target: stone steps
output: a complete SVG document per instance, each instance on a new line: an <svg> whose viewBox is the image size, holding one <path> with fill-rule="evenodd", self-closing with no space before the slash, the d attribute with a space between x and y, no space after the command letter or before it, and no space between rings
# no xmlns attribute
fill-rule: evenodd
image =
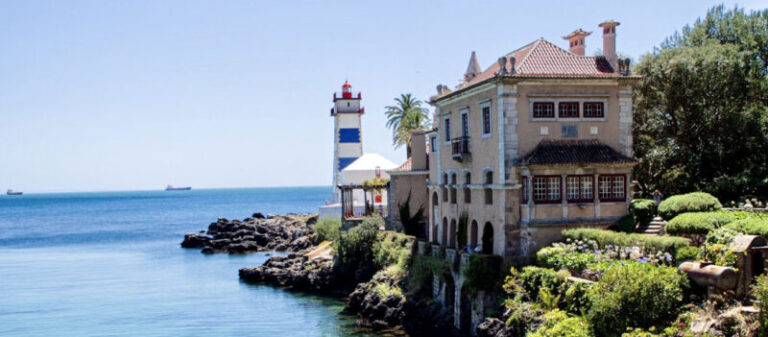
<svg viewBox="0 0 768 337"><path fill-rule="evenodd" d="M655 217L648 225L640 226L636 229L637 234L638 233L652 235L658 235L662 234L665 226L666 226L666 222L660 217Z"/></svg>

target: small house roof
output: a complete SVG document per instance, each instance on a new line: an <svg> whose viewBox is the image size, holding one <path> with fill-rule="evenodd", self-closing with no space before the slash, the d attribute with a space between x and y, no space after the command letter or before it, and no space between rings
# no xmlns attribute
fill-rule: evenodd
<svg viewBox="0 0 768 337"><path fill-rule="evenodd" d="M596 140L542 140L534 149L522 158L522 163L530 165L574 164L607 163L624 163L629 164L636 163L635 159L625 156L612 148Z"/></svg>

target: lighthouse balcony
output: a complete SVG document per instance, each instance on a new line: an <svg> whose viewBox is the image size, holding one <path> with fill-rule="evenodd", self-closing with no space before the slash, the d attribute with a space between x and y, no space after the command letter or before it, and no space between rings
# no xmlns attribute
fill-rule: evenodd
<svg viewBox="0 0 768 337"><path fill-rule="evenodd" d="M466 162L471 161L470 145L470 141L469 137L461 137L451 139L452 153L452 159L462 162Z"/></svg>
<svg viewBox="0 0 768 337"><path fill-rule="evenodd" d="M361 92L354 93L352 92L334 92L333 97L334 101L335 101L339 99L361 99Z"/></svg>

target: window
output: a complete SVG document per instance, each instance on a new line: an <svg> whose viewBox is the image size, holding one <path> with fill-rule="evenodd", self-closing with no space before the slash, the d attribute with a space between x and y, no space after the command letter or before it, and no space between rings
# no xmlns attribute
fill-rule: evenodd
<svg viewBox="0 0 768 337"><path fill-rule="evenodd" d="M470 172L466 172L464 181L465 185L464 192L463 190L464 198L464 202L468 204L471 203L471 191L469 187L471 183L471 174Z"/></svg>
<svg viewBox="0 0 768 337"><path fill-rule="evenodd" d="M493 203L493 195L492 190L489 185L484 189L485 199L485 204L490 205ZM488 185L492 184L493 178L493 172L488 170L485 174L485 179L484 184Z"/></svg>
<svg viewBox="0 0 768 337"><path fill-rule="evenodd" d="M561 118L579 118L579 102L560 102L558 106L558 116Z"/></svg>
<svg viewBox="0 0 768 337"><path fill-rule="evenodd" d="M483 130L483 135L490 135L491 133L491 122L490 107L488 106L489 107L484 107L482 108Z"/></svg>
<svg viewBox="0 0 768 337"><path fill-rule="evenodd" d="M525 177L522 177L522 194L523 192L522 201L525 204L529 203L528 202L528 198L530 191L530 189L528 177L523 176Z"/></svg>
<svg viewBox="0 0 768 337"><path fill-rule="evenodd" d="M436 142L436 138L437 137L434 136L430 137L430 147L432 153L437 152Z"/></svg>
<svg viewBox="0 0 768 337"><path fill-rule="evenodd" d="M533 105L533 118L555 118L554 109L554 102L534 102Z"/></svg>
<svg viewBox="0 0 768 337"><path fill-rule="evenodd" d="M448 191L447 187L443 187L442 190L442 196L443 202L448 202Z"/></svg>
<svg viewBox="0 0 768 337"><path fill-rule="evenodd" d="M450 125L450 118L445 118L444 126L445 130L444 129L445 140L446 142L450 142L451 138Z"/></svg>
<svg viewBox="0 0 768 337"><path fill-rule="evenodd" d="M604 117L604 106L603 102L584 102L584 118L600 118Z"/></svg>
<svg viewBox="0 0 768 337"><path fill-rule="evenodd" d="M624 201L626 198L626 177L623 175L601 175L599 178L599 196L601 201Z"/></svg>
<svg viewBox="0 0 768 337"><path fill-rule="evenodd" d="M539 203L556 203L561 201L561 176L537 176L533 178L534 190L534 202Z"/></svg>
<svg viewBox="0 0 768 337"><path fill-rule="evenodd" d="M563 124L561 130L562 138L578 138L578 126L573 124Z"/></svg>
<svg viewBox="0 0 768 337"><path fill-rule="evenodd" d="M456 185L457 181L456 177L456 173L452 173L451 176L451 183L452 187L450 193L451 198L450 201L453 205L457 203L457 192Z"/></svg>
<svg viewBox="0 0 768 337"><path fill-rule="evenodd" d="M566 180L567 202L593 202L593 177L588 175L574 175L572 176L567 176Z"/></svg>

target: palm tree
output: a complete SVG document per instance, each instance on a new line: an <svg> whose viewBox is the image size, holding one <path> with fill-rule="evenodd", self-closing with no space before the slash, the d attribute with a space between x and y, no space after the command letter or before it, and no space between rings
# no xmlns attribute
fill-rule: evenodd
<svg viewBox="0 0 768 337"><path fill-rule="evenodd" d="M430 127L430 122L428 114L428 109L421 107L422 102L408 93L394 99L397 105L385 106L387 121L386 126L392 129L393 135L393 145L397 148L406 144L407 157L411 157L411 131Z"/></svg>

